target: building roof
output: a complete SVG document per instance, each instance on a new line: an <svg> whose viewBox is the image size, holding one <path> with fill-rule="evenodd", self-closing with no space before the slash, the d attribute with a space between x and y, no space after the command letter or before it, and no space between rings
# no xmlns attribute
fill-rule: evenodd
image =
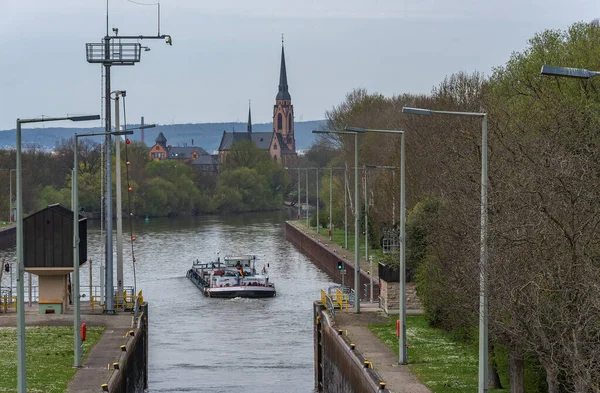
<svg viewBox="0 0 600 393"><path fill-rule="evenodd" d="M167 148L168 154L168 158L187 159L192 158L192 153L195 151L201 156L210 154L200 147L189 146L183 147L175 147L171 146Z"/></svg>
<svg viewBox="0 0 600 393"><path fill-rule="evenodd" d="M275 100L291 100L291 97L288 91L287 77L285 61L283 42L282 45L281 60L280 73L279 90Z"/></svg>
<svg viewBox="0 0 600 393"><path fill-rule="evenodd" d="M166 145L167 140L163 133L161 132L159 132L159 133L155 141L155 142L159 144Z"/></svg>
<svg viewBox="0 0 600 393"><path fill-rule="evenodd" d="M219 164L219 160L217 155L202 155L197 158L197 159L190 162L191 165L217 165Z"/></svg>
<svg viewBox="0 0 600 393"><path fill-rule="evenodd" d="M248 132L236 133L237 132L228 133L224 130L219 149L219 151L225 151L229 150L238 142L245 140L251 140L255 145L255 146L261 150L269 150L270 145L273 133L271 132L260 132L246 133Z"/></svg>

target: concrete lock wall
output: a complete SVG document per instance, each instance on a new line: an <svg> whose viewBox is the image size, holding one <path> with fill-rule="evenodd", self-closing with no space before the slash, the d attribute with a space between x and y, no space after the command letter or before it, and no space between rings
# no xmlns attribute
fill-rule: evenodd
<svg viewBox="0 0 600 393"><path fill-rule="evenodd" d="M115 370L108 383L108 391L112 393L142 393L147 389L148 373L148 306L145 302L140 308L141 313L137 320L137 327L129 332L130 339L127 342L121 349L121 355L118 362L114 364Z"/></svg>
<svg viewBox="0 0 600 393"><path fill-rule="evenodd" d="M319 302L314 302L314 314L315 376L315 390L324 393L342 393L389 392L389 389L381 389L379 384L381 380L380 376L371 368L365 366L365 358L357 348L352 349L351 344L342 333L333 324L326 310L324 310Z"/></svg>
<svg viewBox="0 0 600 393"><path fill-rule="evenodd" d="M326 272L337 281L341 283L340 273L338 269L338 261L342 261L346 270L345 285L354 288L354 261L349 261L341 255L335 253L313 238L303 232L288 222L286 222L285 229L286 239L290 241L297 246L300 250L311 258L316 265ZM365 298L364 287L370 283L370 276L361 271L360 274L360 299ZM374 286L379 285L375 281Z"/></svg>

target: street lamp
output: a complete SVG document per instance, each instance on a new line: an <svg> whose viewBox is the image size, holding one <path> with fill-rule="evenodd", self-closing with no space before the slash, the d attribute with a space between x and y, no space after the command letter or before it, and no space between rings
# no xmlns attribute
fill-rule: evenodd
<svg viewBox="0 0 600 393"><path fill-rule="evenodd" d="M16 229L17 279L17 361L18 393L26 393L26 371L25 348L25 323L24 300L24 274L23 237L23 212L22 189L22 168L21 145L21 125L28 123L46 122L67 120L74 121L83 121L96 120L100 119L100 115L93 115L91 116L71 116L56 118L17 119L16 124L16 199L17 208Z"/></svg>
<svg viewBox="0 0 600 393"><path fill-rule="evenodd" d="M12 187L12 173L17 171L15 170L17 169L10 169L9 172L10 191L9 210L9 223L11 223L15 221L15 216L14 211L15 207L14 206L14 201Z"/></svg>
<svg viewBox="0 0 600 393"><path fill-rule="evenodd" d="M399 364L407 364L406 331L406 280L405 276L406 272L405 261L405 196L405 144L404 131L400 130L382 130L368 129L353 127L345 127L346 130L358 132L365 132L384 133L399 134L401 137L401 154L400 177L400 236L399 269L400 273L399 282L400 301L399 310L399 319L401 325L399 339Z"/></svg>
<svg viewBox="0 0 600 393"><path fill-rule="evenodd" d="M362 130L350 131L328 131L314 130L311 132L318 134L341 134L354 135L355 143L355 167L354 165L355 173L355 249L354 254L355 258L354 277L355 302L354 307L354 311L359 314L360 310L360 267L359 244L359 213L360 209L359 194L359 182L358 155L358 134L363 132Z"/></svg>
<svg viewBox="0 0 600 393"><path fill-rule="evenodd" d="M478 393L486 393L488 390L488 307L487 284L488 255L487 240L488 205L487 201L488 185L488 175L487 140L488 136L487 125L487 114L484 112L469 112L439 111L419 108L403 107L402 112L408 114L425 115L429 116L433 114L452 115L477 117L482 119L481 175L480 238L480 306L479 329L479 363L478 386Z"/></svg>
<svg viewBox="0 0 600 393"><path fill-rule="evenodd" d="M567 77L581 79L589 79L596 76L600 75L600 72L587 70L588 69L572 68L566 67L552 66L542 65L540 74L550 76Z"/></svg>

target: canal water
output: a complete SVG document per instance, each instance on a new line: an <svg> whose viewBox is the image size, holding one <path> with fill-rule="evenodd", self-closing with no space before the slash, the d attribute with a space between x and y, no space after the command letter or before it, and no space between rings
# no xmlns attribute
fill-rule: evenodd
<svg viewBox="0 0 600 393"><path fill-rule="evenodd" d="M147 223L141 220L133 222L136 285L149 303L150 339L149 368L149 392L179 392L310 393L314 391L312 304L320 295L319 290L333 284L329 278L284 238L284 223L287 218L286 212L165 219L152 219ZM212 299L203 297L200 291L184 276L194 260L209 261L215 260L218 252L222 256L229 254L255 254L259 257L258 268L268 264L271 281L276 284L277 297L268 299ZM99 222L90 222L88 226L88 258L92 258L93 282L99 284L99 265L103 258ZM124 285L134 285L128 221L124 223ZM81 290L85 294L89 280L88 264L81 271ZM14 258L12 252L4 255L11 262ZM6 286L9 277L5 276L2 281Z"/></svg>
<svg viewBox="0 0 600 393"><path fill-rule="evenodd" d="M138 283L150 305L150 339L149 392L280 392L311 393L314 387L312 314L312 302L319 297L319 290L331 285L330 279L284 238L283 223L287 217L281 212L274 214L256 214L183 220L152 220L146 225L139 228L135 251ZM277 297L269 299L211 299L203 297L198 289L184 276L194 259L213 260L218 252L222 254L250 253L260 256L258 266L269 264L269 273L277 288Z"/></svg>

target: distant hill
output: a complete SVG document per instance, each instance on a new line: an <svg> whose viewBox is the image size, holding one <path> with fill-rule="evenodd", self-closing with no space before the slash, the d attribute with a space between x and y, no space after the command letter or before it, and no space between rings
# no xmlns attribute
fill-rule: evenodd
<svg viewBox="0 0 600 393"><path fill-rule="evenodd" d="M199 146L211 153L217 150L224 130L230 132L234 130L238 132L246 132L247 123L230 122L228 123L209 123L187 124L157 125L157 127L144 130L144 142L149 146L154 145L158 132L163 132L167 140L167 144L174 146ZM103 132L102 128L65 128L55 127L33 128L22 128L22 142L25 147L34 147L50 150L61 140L72 138L75 132L84 133ZM324 125L324 120L295 122L295 135L297 150L305 149L310 147L315 138L311 130L318 129ZM15 148L15 129L10 130L0 130L0 149ZM253 132L270 132L272 128L272 123L253 124ZM137 129L131 140L141 140L141 131ZM129 124L131 128L139 126L139 124ZM94 137L99 143L103 137Z"/></svg>

